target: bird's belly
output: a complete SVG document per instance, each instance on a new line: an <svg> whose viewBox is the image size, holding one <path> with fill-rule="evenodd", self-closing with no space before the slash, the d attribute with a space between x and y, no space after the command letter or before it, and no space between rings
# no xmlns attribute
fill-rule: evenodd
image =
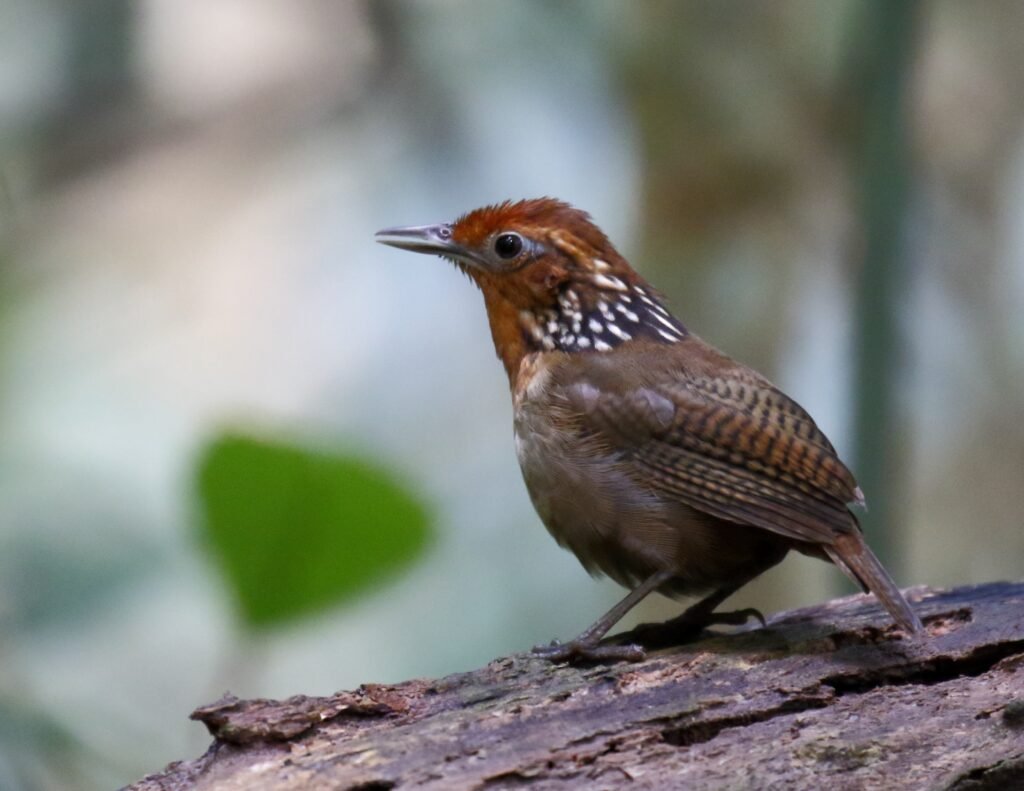
<svg viewBox="0 0 1024 791"><path fill-rule="evenodd" d="M525 484L538 515L557 542L574 553L589 572L606 574L627 585L639 574L632 567L650 564L654 559L644 564L619 546L623 512L655 512L659 505L654 501L641 503L633 489L608 463L598 458L583 458L568 439L549 427L538 426L535 421L517 421L516 430L517 453Z"/></svg>
<svg viewBox="0 0 1024 791"><path fill-rule="evenodd" d="M746 573L746 567L763 564L766 551L775 553L764 530L724 522L638 485L628 472L631 461L615 457L543 417L545 410L533 410L527 404L516 410L515 433L517 453L527 490L542 521L559 544L573 552L590 574L605 574L624 586L631 586L655 572L669 569L678 576L670 588L677 593L695 593L716 587Z"/></svg>

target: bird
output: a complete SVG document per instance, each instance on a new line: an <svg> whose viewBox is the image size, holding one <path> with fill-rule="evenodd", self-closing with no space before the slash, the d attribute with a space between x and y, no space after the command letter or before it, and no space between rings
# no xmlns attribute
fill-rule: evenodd
<svg viewBox="0 0 1024 791"><path fill-rule="evenodd" d="M593 575L606 575L630 591L620 602L574 639L535 647L534 652L555 662L640 660L655 639L686 639L713 624L743 624L753 617L767 625L758 610L715 611L731 594L779 562L792 550L833 563L866 592L872 592L907 636L922 632L922 623L866 542L850 505L864 505L864 497L852 474L808 413L761 374L731 358L694 334L669 309L664 298L630 265L586 212L548 197L489 205L467 212L451 223L387 228L376 233L377 242L406 251L439 255L469 276L482 293L495 349L510 382L516 452L531 503L551 535ZM602 639L629 610L654 591L673 597L703 597L667 623L639 628L651 641L620 644Z"/></svg>

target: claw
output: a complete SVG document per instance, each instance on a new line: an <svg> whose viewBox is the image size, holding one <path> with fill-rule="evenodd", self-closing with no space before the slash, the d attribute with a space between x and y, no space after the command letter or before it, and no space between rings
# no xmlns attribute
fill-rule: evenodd
<svg viewBox="0 0 1024 791"><path fill-rule="evenodd" d="M699 639L702 633L707 627L717 625L740 626L755 618L763 628L767 628L767 623L762 613L754 607L728 612L684 612L681 616L662 623L644 623L635 628L625 636L637 641L649 648L684 644Z"/></svg>
<svg viewBox="0 0 1024 791"><path fill-rule="evenodd" d="M644 649L637 644L615 645L602 645L598 643L588 643L576 640L563 643L554 640L551 644L533 647L532 654L555 663L564 662L571 664L598 662L627 661L634 662L643 660L646 656Z"/></svg>
<svg viewBox="0 0 1024 791"><path fill-rule="evenodd" d="M722 613L711 613L703 624L704 626L717 624L726 625L743 625L752 618L757 620L760 624L762 628L767 628L767 623L765 618L761 612L755 608L746 608L738 610Z"/></svg>

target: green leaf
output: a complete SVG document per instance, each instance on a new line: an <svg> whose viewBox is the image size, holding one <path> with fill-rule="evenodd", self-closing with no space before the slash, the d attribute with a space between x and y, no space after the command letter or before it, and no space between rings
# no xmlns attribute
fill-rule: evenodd
<svg viewBox="0 0 1024 791"><path fill-rule="evenodd" d="M258 627L278 624L352 599L421 556L431 534L425 508L386 472L357 457L313 451L298 445L228 432L212 441L202 454L198 469L198 490L202 511L202 530L249 626Z"/></svg>

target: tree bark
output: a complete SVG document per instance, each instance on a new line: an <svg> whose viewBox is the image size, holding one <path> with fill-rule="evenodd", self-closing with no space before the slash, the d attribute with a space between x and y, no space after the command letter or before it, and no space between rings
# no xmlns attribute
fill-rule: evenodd
<svg viewBox="0 0 1024 791"><path fill-rule="evenodd" d="M415 680L393 685L369 685L323 698L299 696L282 701L224 698L192 713L215 736L210 750L199 759L175 763L129 787L138 791L181 789L512 789L527 785L541 789L782 789L1024 789L1024 583L995 583L952 590L912 589L909 597L927 625L927 637L904 639L870 597L854 596L775 616L765 629L753 628L651 653L642 663L559 667L524 654L498 659L481 669L436 680Z"/></svg>

